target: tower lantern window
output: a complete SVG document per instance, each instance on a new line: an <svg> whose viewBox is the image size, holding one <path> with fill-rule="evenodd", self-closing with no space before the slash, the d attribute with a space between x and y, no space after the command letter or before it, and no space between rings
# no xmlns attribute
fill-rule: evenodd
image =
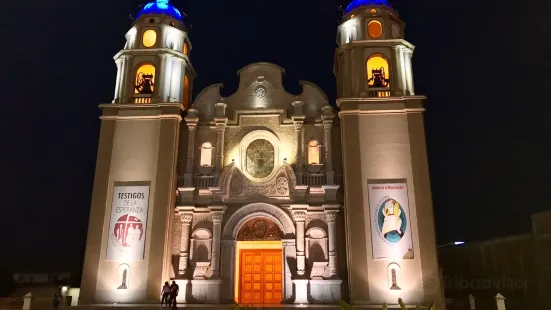
<svg viewBox="0 0 551 310"><path fill-rule="evenodd" d="M388 88L390 85L389 66L387 60L383 56L379 54L375 54L370 57L367 62L367 79L369 87L375 87L379 88L384 87Z"/></svg>
<svg viewBox="0 0 551 310"><path fill-rule="evenodd" d="M136 72L135 93L136 94L148 95L152 95L154 90L155 82L155 67L149 64L145 64L140 67Z"/></svg>
<svg viewBox="0 0 551 310"><path fill-rule="evenodd" d="M382 25L379 21L375 20L373 20L369 22L367 28L369 37L373 39L376 39L381 37L383 33L383 29Z"/></svg>
<svg viewBox="0 0 551 310"><path fill-rule="evenodd" d="M148 48L154 46L156 42L157 38L157 33L153 30L149 29L144 32L142 40L144 46Z"/></svg>

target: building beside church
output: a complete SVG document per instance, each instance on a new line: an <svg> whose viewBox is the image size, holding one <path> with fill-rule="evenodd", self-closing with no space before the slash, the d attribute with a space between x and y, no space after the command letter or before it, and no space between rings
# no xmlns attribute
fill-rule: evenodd
<svg viewBox="0 0 551 310"><path fill-rule="evenodd" d="M404 40L404 24L385 0L354 0L347 8L338 31L334 73L337 79L338 109L330 105L330 100L320 88L309 82L301 82L302 92L297 96L287 93L282 85L283 68L271 63L253 63L239 70L239 89L228 98L220 95L221 84L212 85L201 91L191 104L191 89L196 75L190 55L192 47L181 13L166 0L158 0L144 6L126 37L126 46L114 57L118 70L113 103L99 105L102 113L97 163L80 299L80 304L131 303L159 302L161 285L170 278L180 284L180 303L306 304L311 303L337 303L342 299L365 305L396 304L399 297L410 305L435 303L443 309L443 297L437 263L433 216L422 114L425 97L414 94L411 59L414 46Z"/></svg>
<svg viewBox="0 0 551 310"><path fill-rule="evenodd" d="M495 297L498 292L506 297L507 309L512 310L537 309L551 309L551 303L551 250L551 211L536 213L531 216L532 231L526 233L493 239L467 243L460 246L446 246L438 249L440 265L443 272L446 298L453 300L456 304L467 303L469 294L476 299L477 309L485 309L495 305Z"/></svg>

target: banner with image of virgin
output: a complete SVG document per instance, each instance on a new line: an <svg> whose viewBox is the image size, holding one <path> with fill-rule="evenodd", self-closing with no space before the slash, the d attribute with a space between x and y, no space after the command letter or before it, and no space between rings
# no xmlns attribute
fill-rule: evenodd
<svg viewBox="0 0 551 310"><path fill-rule="evenodd" d="M368 182L368 188L371 222L371 230L373 253L375 259L413 259L413 247L407 188L407 183L372 183Z"/></svg>
<svg viewBox="0 0 551 310"><path fill-rule="evenodd" d="M108 233L107 260L123 261L144 260L145 240L149 199L149 186L115 186L114 188L109 232Z"/></svg>

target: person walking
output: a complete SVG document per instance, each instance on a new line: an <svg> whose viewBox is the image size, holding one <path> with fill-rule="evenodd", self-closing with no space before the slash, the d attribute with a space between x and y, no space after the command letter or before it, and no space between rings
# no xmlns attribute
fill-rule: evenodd
<svg viewBox="0 0 551 310"><path fill-rule="evenodd" d="M177 307L177 301L176 301L179 291L179 287L174 280L173 282L172 280L172 284L170 287L170 299L172 307L175 308Z"/></svg>
<svg viewBox="0 0 551 310"><path fill-rule="evenodd" d="M165 304L167 308L169 306L170 298L169 300L171 289L171 288L168 281L166 281L162 289L161 296L162 294L161 307Z"/></svg>
<svg viewBox="0 0 551 310"><path fill-rule="evenodd" d="M62 297L62 292L61 288L57 288L59 289L54 293L53 300L53 309L56 310L58 309L61 303L63 296Z"/></svg>

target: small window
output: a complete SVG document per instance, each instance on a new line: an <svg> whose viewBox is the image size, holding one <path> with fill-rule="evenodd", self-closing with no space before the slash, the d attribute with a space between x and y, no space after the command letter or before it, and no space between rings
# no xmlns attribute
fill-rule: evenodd
<svg viewBox="0 0 551 310"><path fill-rule="evenodd" d="M157 33L153 30L149 29L151 30L146 30L143 35L143 39L142 41L144 46L148 48L152 47L155 45L157 38Z"/></svg>
<svg viewBox="0 0 551 310"><path fill-rule="evenodd" d="M150 64L144 64L137 70L136 75L135 90L135 94L152 95L154 90L155 82L155 67Z"/></svg>
<svg viewBox="0 0 551 310"><path fill-rule="evenodd" d="M377 12L377 10L375 9L371 9L370 12L372 14L376 14Z"/></svg>
<svg viewBox="0 0 551 310"><path fill-rule="evenodd" d="M184 86L183 93L183 104L185 109L187 109L189 107L190 97L190 89L189 79L187 75L184 75L184 81L183 88Z"/></svg>
<svg viewBox="0 0 551 310"><path fill-rule="evenodd" d="M184 55L188 55L188 45L185 41L183 47L183 53Z"/></svg>
<svg viewBox="0 0 551 310"><path fill-rule="evenodd" d="M352 14L350 15L350 19L354 18L355 16L356 15Z"/></svg>
<svg viewBox="0 0 551 310"><path fill-rule="evenodd" d="M388 288L391 290L401 290L399 283L401 282L400 277L400 273L401 269L399 265L395 263L393 263L389 265L387 270L388 274Z"/></svg>
<svg viewBox="0 0 551 310"><path fill-rule="evenodd" d="M381 37L383 32L382 24L378 21L377 20L373 20L368 23L368 34L372 39L376 39Z"/></svg>
<svg viewBox="0 0 551 310"><path fill-rule="evenodd" d="M212 144L207 142L202 144L201 148L200 165L203 166L211 166L212 164Z"/></svg>
<svg viewBox="0 0 551 310"><path fill-rule="evenodd" d="M308 164L313 165L320 164L320 146L318 142L319 141L313 140L309 142L308 147Z"/></svg>

